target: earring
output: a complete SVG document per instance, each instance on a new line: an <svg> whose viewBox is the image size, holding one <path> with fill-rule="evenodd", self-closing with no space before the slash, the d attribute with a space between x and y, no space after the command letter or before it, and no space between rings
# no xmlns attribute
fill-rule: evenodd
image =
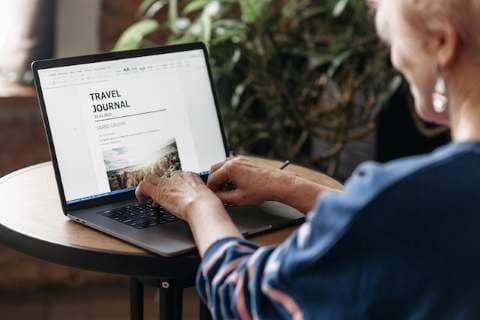
<svg viewBox="0 0 480 320"><path fill-rule="evenodd" d="M447 109L448 101L446 84L444 78L442 74L439 66L437 64L437 80L436 80L434 92L432 96L433 107L436 113L443 113Z"/></svg>

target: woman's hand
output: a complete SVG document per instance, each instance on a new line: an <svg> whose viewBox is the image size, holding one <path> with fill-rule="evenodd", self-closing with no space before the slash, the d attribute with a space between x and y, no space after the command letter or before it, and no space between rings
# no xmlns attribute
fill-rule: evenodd
<svg viewBox="0 0 480 320"><path fill-rule="evenodd" d="M242 236L231 220L219 198L206 186L197 174L186 172L176 172L169 178L162 178L152 175L147 176L139 185L136 190L136 196L139 201L143 201L149 197L153 202L163 207L178 217L188 222L200 253L203 256L208 247L218 240L228 237L237 237L241 238Z"/></svg>
<svg viewBox="0 0 480 320"><path fill-rule="evenodd" d="M200 208L211 208L211 210L221 207L223 210L223 205L217 196L208 188L197 174L186 172L177 171L169 178L163 178L153 175L148 175L138 186L136 190L136 196L139 201L143 201L149 197L155 205L160 205L181 219L187 221L189 220L189 215L193 213Z"/></svg>
<svg viewBox="0 0 480 320"><path fill-rule="evenodd" d="M225 203L240 205L256 204L264 201L273 200L281 200L283 194L294 182L295 177L287 172L271 167L261 166L242 156L232 157L220 163L215 165L211 168L207 186L214 191L219 198Z"/></svg>
<svg viewBox="0 0 480 320"><path fill-rule="evenodd" d="M284 203L293 207L306 214L313 206L319 194L327 188L297 176L291 173L275 168L264 166L260 166L247 158L239 156L230 158L220 163L215 165L211 168L207 186L214 191L219 198L225 203L240 205L256 204L265 201L278 201Z"/></svg>

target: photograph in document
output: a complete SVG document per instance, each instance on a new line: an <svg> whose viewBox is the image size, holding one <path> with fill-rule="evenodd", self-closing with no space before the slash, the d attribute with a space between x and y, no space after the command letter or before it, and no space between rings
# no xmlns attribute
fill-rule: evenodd
<svg viewBox="0 0 480 320"><path fill-rule="evenodd" d="M140 160L138 156L137 148L121 147L114 148L103 152L104 160L111 191L128 188L135 187L141 182L146 175L151 174L157 175L163 177L168 177L175 171L181 170L181 166L177 147L176 140L172 138L164 144L158 147L154 150L150 150Z"/></svg>

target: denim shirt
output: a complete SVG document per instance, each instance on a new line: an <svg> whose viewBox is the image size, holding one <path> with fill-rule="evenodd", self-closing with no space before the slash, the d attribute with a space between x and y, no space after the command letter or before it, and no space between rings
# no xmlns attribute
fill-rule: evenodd
<svg viewBox="0 0 480 320"><path fill-rule="evenodd" d="M197 275L197 288L202 299L208 305L215 319L454 319L480 319L480 142L449 144L429 155L408 158L382 165L371 163L362 164L347 182L343 192L326 192L321 195L302 226L282 243L276 246L259 247L251 242L237 238L228 238L218 241L208 248Z"/></svg>

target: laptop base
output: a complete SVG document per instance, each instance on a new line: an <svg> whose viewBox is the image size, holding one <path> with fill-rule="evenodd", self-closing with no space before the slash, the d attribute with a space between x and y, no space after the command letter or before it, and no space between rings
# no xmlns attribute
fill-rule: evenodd
<svg viewBox="0 0 480 320"><path fill-rule="evenodd" d="M195 243L187 223L178 220L173 222L145 229L138 229L98 214L102 210L114 209L115 207L127 205L129 202L116 204L116 206L110 205L99 208L89 209L71 213L68 215L72 220L125 241L148 251L162 256L169 257L178 255L189 252L195 249ZM298 224L304 221L304 215L298 211L286 205L276 202L266 202L261 204L252 206L229 207L227 209L233 221L240 231L246 237L250 237L265 232L279 229L288 226Z"/></svg>

